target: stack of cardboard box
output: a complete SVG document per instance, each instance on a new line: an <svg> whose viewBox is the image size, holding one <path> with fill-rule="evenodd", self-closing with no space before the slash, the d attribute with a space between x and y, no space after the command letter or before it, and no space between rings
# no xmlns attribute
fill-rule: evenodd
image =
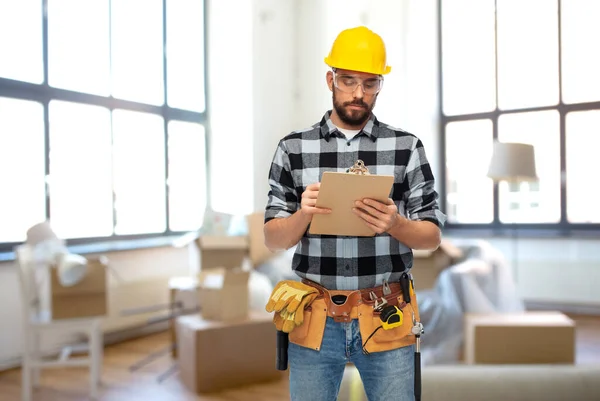
<svg viewBox="0 0 600 401"><path fill-rule="evenodd" d="M281 378L281 373L275 369L276 351L276 332L271 315L265 312L249 310L249 282L250 272L248 236L203 236L196 241L200 252L200 272L198 281L200 313L196 315L182 316L177 319L177 350L180 373L183 382L192 392L205 393L248 384Z"/></svg>
<svg viewBox="0 0 600 401"><path fill-rule="evenodd" d="M248 286L250 271L243 266L248 254L248 240L246 236L202 236L197 241L200 252L199 299L203 318L216 321L233 321L247 318L249 311L248 301L249 297L249 290Z"/></svg>

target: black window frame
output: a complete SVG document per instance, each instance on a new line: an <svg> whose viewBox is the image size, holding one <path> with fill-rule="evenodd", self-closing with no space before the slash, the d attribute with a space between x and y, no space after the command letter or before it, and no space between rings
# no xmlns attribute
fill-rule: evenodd
<svg viewBox="0 0 600 401"><path fill-rule="evenodd" d="M112 112L116 109L149 113L161 116L164 121L165 150L164 157L165 168L166 230L162 232L130 235L115 235L116 211L114 205L114 187L113 191L113 232L111 236L76 238L65 238L67 246L94 245L101 243L113 244L120 243L115 249L133 249L145 247L140 240L148 239L150 244L161 244L160 237L175 238L187 233L187 231L171 231L169 221L169 194L167 179L169 173L168 164L168 122L177 121L197 123L203 125L205 134L207 202L210 203L210 155L209 151L210 133L208 121L209 117L208 58L208 16L209 6L207 0L201 0L203 11L203 25L204 73L202 78L204 82L204 111L199 112L169 107L167 100L168 93L167 72L168 65L166 51L163 51L162 61L163 65L164 101L163 105L159 106L115 98L111 95L102 96L51 87L48 82L48 21L47 14L48 0L41 0L43 68L43 83L37 84L0 77L0 97L41 102L44 110L45 176L50 175L49 152L50 129L48 108L51 100L65 101L104 107ZM167 28L167 0L162 0L163 21L162 44L166 50ZM0 242L0 253L12 254L13 249L23 242ZM45 198L46 218L50 219L50 197L48 184L45 184ZM122 241L130 242L131 245L124 246Z"/></svg>
<svg viewBox="0 0 600 401"><path fill-rule="evenodd" d="M486 119L491 120L493 128L493 140L498 139L498 120L501 115L528 112L544 111L548 110L557 111L560 117L560 172L561 176L560 201L560 221L556 223L502 223L499 218L499 186L498 182L493 182L493 221L489 223L466 223L446 222L445 227L450 234L454 233L470 235L513 235L517 233L522 236L541 237L570 237L574 236L589 237L597 237L600 233L600 223L572 223L567 220L567 208L566 165L566 115L571 111L600 110L600 101L569 104L563 103L562 66L562 46L561 42L562 32L561 12L562 0L557 0L558 11L557 15L558 33L556 39L558 43L558 57L559 101L557 105L503 110L498 109L498 68L498 49L495 45L495 55L496 71L495 75L496 97L496 106L493 111L468 114L445 115L443 108L443 44L442 40L443 12L443 2L452 0L437 0L438 58L438 92L440 163L440 208L446 213L448 206L447 200L446 145L446 125L452 122ZM494 25L495 42L497 45L497 12L495 12ZM497 0L494 3L497 11Z"/></svg>

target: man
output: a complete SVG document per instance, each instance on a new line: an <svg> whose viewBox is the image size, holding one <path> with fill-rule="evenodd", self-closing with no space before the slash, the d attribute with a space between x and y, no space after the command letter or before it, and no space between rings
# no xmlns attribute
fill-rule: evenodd
<svg viewBox="0 0 600 401"><path fill-rule="evenodd" d="M357 300L343 322L331 311L338 307L330 301L307 309L303 303L299 309L301 326L291 330L288 352L290 371L290 391L292 400L336 400L346 363L352 362L359 371L369 400L414 400L414 336L409 336L411 323L407 317L402 327L375 336L372 352L364 351L370 325L378 319L371 306L365 308L368 299L350 297L359 290L368 289L381 295L384 282L397 283L412 266L412 249L435 249L439 246L445 215L439 210L432 172L420 140L410 133L390 127L378 121L372 112L383 85L383 76L392 70L387 64L385 46L380 36L364 27L343 30L337 37L325 62L332 69L325 75L333 100L333 109L327 112L320 122L307 129L291 133L280 141L276 150L269 174L270 191L265 214L265 244L271 249L287 249L297 245L292 263L293 271L304 280L292 293L308 294L314 287L325 298L324 294L345 294L343 300ZM316 207L322 174L326 171L345 171L360 158L372 174L394 174L394 182L390 200L382 203L369 199L357 200L353 211L376 234L372 237L339 237L308 234L308 229L314 214L328 214L330 210ZM403 314L415 317L416 305L413 301L410 314L403 308ZM317 319L323 304L322 328ZM267 310L280 310L273 307L276 298ZM406 309L406 303L397 305Z"/></svg>

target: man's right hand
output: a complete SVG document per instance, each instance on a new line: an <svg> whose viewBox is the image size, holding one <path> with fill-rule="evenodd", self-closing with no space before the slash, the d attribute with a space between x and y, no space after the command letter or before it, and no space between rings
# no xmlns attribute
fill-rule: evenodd
<svg viewBox="0 0 600 401"><path fill-rule="evenodd" d="M322 208L316 207L316 203L320 187L320 183L315 183L307 186L305 190L302 195L301 202L301 212L305 215L311 219L314 214L327 214L331 213L331 209L327 208Z"/></svg>
<svg viewBox="0 0 600 401"><path fill-rule="evenodd" d="M307 186L302 195L300 209L295 211L291 216L284 218L275 218L266 223L264 228L265 238L265 245L272 251L289 249L297 244L305 233L308 226L312 221L313 214L328 214L332 211L327 208L316 208L316 202L320 187L320 183L316 183Z"/></svg>

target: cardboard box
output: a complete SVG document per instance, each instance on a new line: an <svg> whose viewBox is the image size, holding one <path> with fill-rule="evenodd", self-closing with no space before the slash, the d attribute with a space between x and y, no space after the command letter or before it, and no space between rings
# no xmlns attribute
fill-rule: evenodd
<svg viewBox="0 0 600 401"><path fill-rule="evenodd" d="M60 284L57 273L57 269L53 268L50 269L50 289L51 315L53 319L65 319L74 318L97 317L107 315L107 262L105 258L88 259L87 274L80 283L70 287L64 287Z"/></svg>
<svg viewBox="0 0 600 401"><path fill-rule="evenodd" d="M247 256L249 252L249 245L247 236L210 236L206 235L198 238L197 243L200 253L200 269L208 269L218 267L233 268L240 267Z"/></svg>
<svg viewBox="0 0 600 401"><path fill-rule="evenodd" d="M417 290L430 289L434 287L438 276L445 269L458 262L463 256L463 252L457 247L447 240L442 240L441 244L435 251L417 250L413 250L413 266L410 272L413 275L415 288Z"/></svg>
<svg viewBox="0 0 600 401"><path fill-rule="evenodd" d="M542 311L538 312L483 314L465 314L465 363L470 364L573 364L575 360L575 322L560 312Z"/></svg>
<svg viewBox="0 0 600 401"><path fill-rule="evenodd" d="M276 330L272 320L272 315L264 312L252 311L248 318L231 322L218 322L203 319L200 314L177 317L177 329L178 365L182 381L187 388L196 393L204 393L257 383L280 379L285 372L276 370Z"/></svg>
<svg viewBox="0 0 600 401"><path fill-rule="evenodd" d="M199 277L199 303L203 317L208 320L225 321L234 321L247 318L249 311L249 282L250 272L239 268L235 269L225 268L214 268L201 271Z"/></svg>

